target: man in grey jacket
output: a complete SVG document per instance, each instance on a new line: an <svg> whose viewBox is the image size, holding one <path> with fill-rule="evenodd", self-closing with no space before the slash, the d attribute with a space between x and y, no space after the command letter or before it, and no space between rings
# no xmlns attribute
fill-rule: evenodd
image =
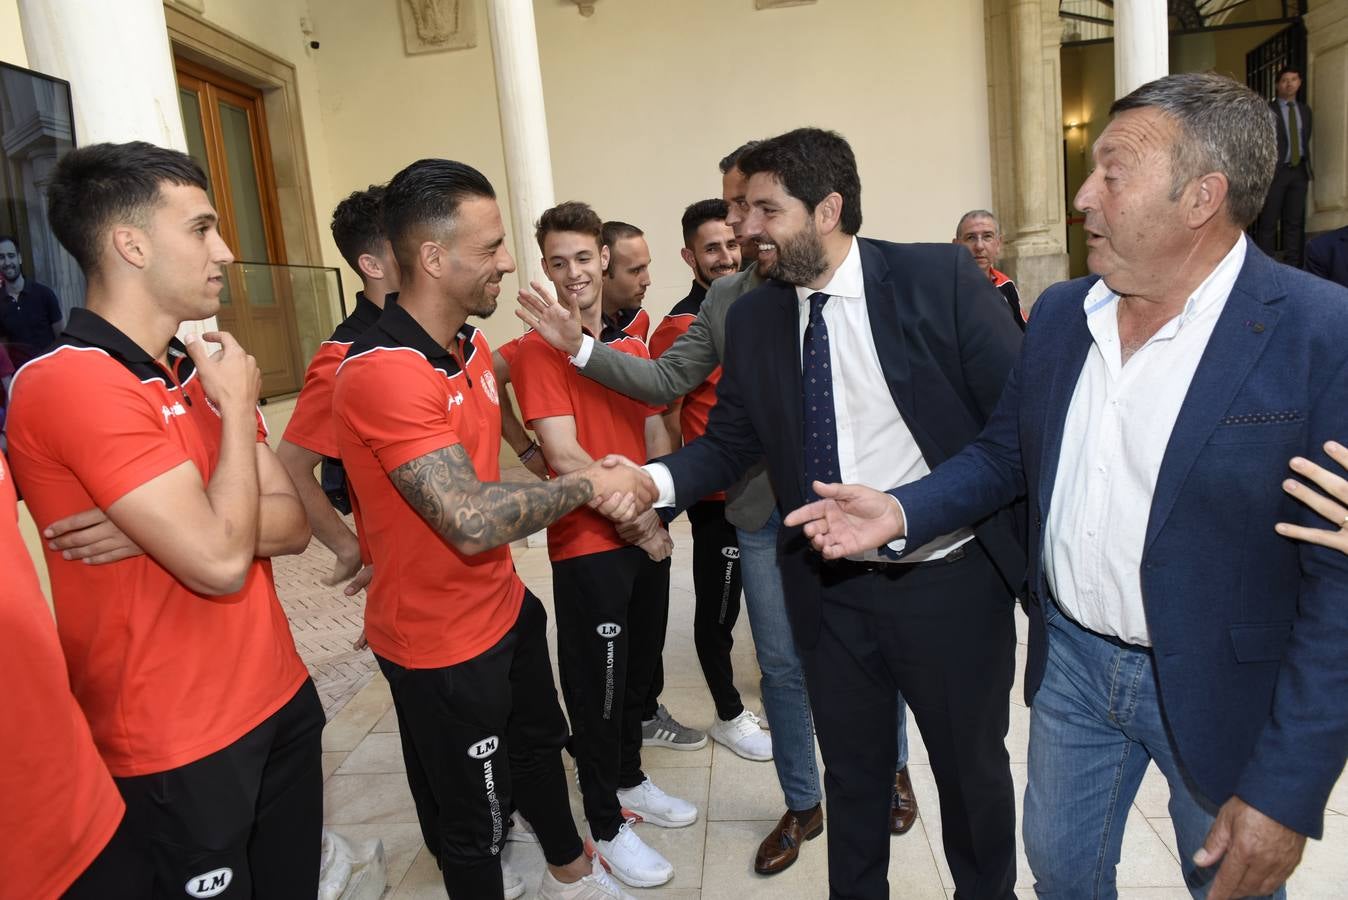
<svg viewBox="0 0 1348 900"><path fill-rule="evenodd" d="M763 875L779 873L797 860L801 844L823 833L820 783L814 748L813 729L801 664L787 617L776 548L780 516L764 466L760 463L727 492L725 516L736 528L740 548L745 601L762 678L763 704L772 730L773 758L788 810L758 848L754 870ZM758 270L776 251L745 243L742 227L747 211L747 180L735 165L738 157L758 142L749 142L722 159L723 191L729 210L726 220L740 240L747 266L743 271L714 280L689 330L657 359L645 360L617 352L581 332L579 318L535 286L536 293L522 291L517 316L559 350L565 351L584 376L653 405L663 406L697 388L721 363L724 352L726 315L732 303L764 282ZM918 810L906 769L908 752L902 702L899 721L899 754L891 812L891 832L901 834L911 828Z"/></svg>

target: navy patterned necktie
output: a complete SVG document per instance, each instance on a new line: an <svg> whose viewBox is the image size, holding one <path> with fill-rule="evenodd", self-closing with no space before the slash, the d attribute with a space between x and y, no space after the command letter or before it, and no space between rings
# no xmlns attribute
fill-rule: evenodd
<svg viewBox="0 0 1348 900"><path fill-rule="evenodd" d="M802 410L804 467L807 499L817 499L810 484L816 480L826 483L841 481L837 446L837 428L832 386L832 373L828 329L823 316L823 308L830 296L820 291L810 295L810 311L802 342Z"/></svg>

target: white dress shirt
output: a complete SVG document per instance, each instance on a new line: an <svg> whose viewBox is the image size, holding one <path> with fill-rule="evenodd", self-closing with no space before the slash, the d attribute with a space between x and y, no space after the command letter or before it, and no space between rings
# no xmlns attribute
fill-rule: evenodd
<svg viewBox="0 0 1348 900"><path fill-rule="evenodd" d="M1165 324L1123 364L1118 325L1119 296L1100 279L1085 296L1084 307L1093 341L1069 404L1042 550L1042 562L1052 593L1062 611L1085 628L1132 644L1151 646L1139 582L1143 547L1159 470L1176 420L1194 374L1246 257L1246 240L1243 235L1192 295L1179 315Z"/></svg>
<svg viewBox="0 0 1348 900"><path fill-rule="evenodd" d="M878 357L866 304L859 243L853 237L848 254L821 292L829 295L822 312L828 330L840 476L842 481L888 490L924 477L931 471L911 433L896 408ZM941 558L974 536L968 528L943 536L905 555L901 562L912 563ZM655 463L646 467L662 492L656 506L671 506L674 500L674 482L664 464ZM798 286L798 349L802 344L814 289ZM883 558L872 550L861 558L872 560Z"/></svg>

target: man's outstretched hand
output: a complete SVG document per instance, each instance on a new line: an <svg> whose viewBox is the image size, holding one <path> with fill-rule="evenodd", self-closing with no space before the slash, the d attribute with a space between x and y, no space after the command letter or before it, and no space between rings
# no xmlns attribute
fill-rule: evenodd
<svg viewBox="0 0 1348 900"><path fill-rule="evenodd" d="M803 530L814 546L826 559L836 559L872 550L904 536L905 525L900 507L890 495L861 485L813 483L813 489L821 499L796 509L787 515L783 523L790 527L803 526Z"/></svg>
<svg viewBox="0 0 1348 900"><path fill-rule="evenodd" d="M629 459L617 454L612 454L595 461L580 471L593 485L593 497L589 503L592 508L613 521L620 523L631 522L638 516L651 508L658 497L658 490L654 482L647 473Z"/></svg>
<svg viewBox="0 0 1348 900"><path fill-rule="evenodd" d="M532 290L522 289L519 293L519 308L514 313L519 319L542 336L553 348L563 351L569 356L575 356L581 348L582 338L580 315L577 302L573 297L557 301L549 291L538 282L530 282Z"/></svg>

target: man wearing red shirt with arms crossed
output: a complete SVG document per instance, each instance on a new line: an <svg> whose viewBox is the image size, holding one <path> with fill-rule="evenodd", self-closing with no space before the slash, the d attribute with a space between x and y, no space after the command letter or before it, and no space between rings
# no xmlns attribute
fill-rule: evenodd
<svg viewBox="0 0 1348 900"><path fill-rule="evenodd" d="M105 888L139 898L198 891L200 896L300 897L317 891L321 821L321 705L295 648L272 582L269 556L302 551L310 535L294 488L265 442L255 406L261 379L256 363L228 334L206 335L224 348L211 355L199 339L183 345L172 337L182 323L214 315L231 253L220 236L201 170L187 155L141 143L76 148L60 161L48 189L52 230L80 264L88 280L87 309L75 309L59 345L16 375L9 432L15 476L40 526L96 506L145 553L105 565L87 565L46 548L58 625L73 691L86 715L95 741L127 804L131 840L121 850L124 876ZM53 413L78 402L77 417Z"/></svg>

